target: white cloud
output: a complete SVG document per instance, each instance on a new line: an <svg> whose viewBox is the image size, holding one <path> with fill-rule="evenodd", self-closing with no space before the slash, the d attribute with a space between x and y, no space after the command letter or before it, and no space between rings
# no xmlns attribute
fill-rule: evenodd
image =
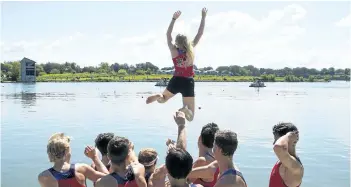
<svg viewBox="0 0 351 187"><path fill-rule="evenodd" d="M81 39L83 39L84 36L85 35L79 32L77 32L72 35L63 37L62 37L54 41L46 46L47 49L57 49L63 47Z"/></svg>
<svg viewBox="0 0 351 187"><path fill-rule="evenodd" d="M152 33L150 33L142 36L137 36L125 38L120 39L119 41L121 44L125 44L142 45L147 45L153 43L153 42L157 37L158 36Z"/></svg>
<svg viewBox="0 0 351 187"><path fill-rule="evenodd" d="M267 67L278 68L287 66L294 67L302 65L320 68L331 65L346 67L350 59L346 49L332 51L315 49L311 50L304 50L304 38L307 31L298 24L307 16L307 11L299 5L293 4L278 10L267 11L266 16L256 18L244 12L236 11L221 12L209 14L206 20L205 32L199 44L195 49L196 63L199 67L208 66L216 67L222 65L253 65L259 67ZM172 62L166 41L166 31L168 24L163 27L154 29L145 34L131 36L122 38L115 35L106 33L99 36L90 36L80 33L76 33L71 36L66 36L50 42L33 43L29 42L10 46L5 45L4 60L20 59L24 56L29 56L40 62L55 61L59 62L74 61L81 65L97 65L102 61L134 64L147 61L151 62L160 67L171 66ZM177 20L173 33L173 37L178 33L186 34L192 39L196 34L200 21L200 16L189 20Z"/></svg>
<svg viewBox="0 0 351 187"><path fill-rule="evenodd" d="M336 22L335 25L339 27L351 27L351 14L349 14L349 15Z"/></svg>

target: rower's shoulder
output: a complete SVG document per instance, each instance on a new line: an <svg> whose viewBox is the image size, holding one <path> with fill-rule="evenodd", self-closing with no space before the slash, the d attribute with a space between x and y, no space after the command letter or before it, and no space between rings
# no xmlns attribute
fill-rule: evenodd
<svg viewBox="0 0 351 187"><path fill-rule="evenodd" d="M38 179L38 180L41 186L43 187L50 186L54 184L55 184L56 180L53 177L49 170L46 170L42 171L40 174L39 172Z"/></svg>

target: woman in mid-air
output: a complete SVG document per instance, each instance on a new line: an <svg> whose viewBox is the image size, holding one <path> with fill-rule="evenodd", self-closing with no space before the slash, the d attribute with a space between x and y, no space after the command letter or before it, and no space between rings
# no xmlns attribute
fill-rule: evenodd
<svg viewBox="0 0 351 187"><path fill-rule="evenodd" d="M194 117L195 106L194 79L194 56L193 49L198 43L203 33L205 24L205 20L207 12L207 8L202 8L202 17L200 25L198 32L193 41L189 41L188 37L184 35L178 34L175 40L175 44L172 43L172 36L171 36L174 24L177 19L181 15L180 11L175 12L172 19L167 31L167 41L171 54L174 66L174 72L173 76L169 82L167 87L162 94L156 94L148 97L146 101L147 104L157 101L160 103L164 103L175 95L181 92L183 99L183 107L179 110L185 113L187 121L192 121Z"/></svg>

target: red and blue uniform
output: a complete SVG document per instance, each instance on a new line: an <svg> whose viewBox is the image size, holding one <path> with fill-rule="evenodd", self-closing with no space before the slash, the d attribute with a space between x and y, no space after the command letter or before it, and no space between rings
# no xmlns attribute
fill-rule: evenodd
<svg viewBox="0 0 351 187"><path fill-rule="evenodd" d="M71 164L70 167L70 169L66 172L60 172L53 169L55 168L50 168L48 171L52 174L57 181L58 183L58 187L86 187L86 183L85 185L79 183L76 178L75 175L75 164Z"/></svg>
<svg viewBox="0 0 351 187"><path fill-rule="evenodd" d="M138 187L135 180L129 181L128 180L126 177L122 177L116 173L114 172L115 173L111 173L110 175L115 178L118 185L116 186L119 187Z"/></svg>
<svg viewBox="0 0 351 187"><path fill-rule="evenodd" d="M282 163L279 160L274 166L271 172L269 184L269 187L287 187L284 182L279 172L279 169ZM301 163L302 164L299 158L295 158ZM301 185L301 184L297 186L298 187Z"/></svg>
<svg viewBox="0 0 351 187"><path fill-rule="evenodd" d="M236 176L236 175L242 178L242 179L245 183L247 187L247 184L241 172L234 169L229 169L225 171L218 179L218 181L223 177L226 175L232 175Z"/></svg>

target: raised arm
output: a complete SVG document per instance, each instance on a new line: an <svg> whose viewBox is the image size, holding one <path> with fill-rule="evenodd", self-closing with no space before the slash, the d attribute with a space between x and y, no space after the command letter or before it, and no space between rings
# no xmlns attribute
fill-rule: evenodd
<svg viewBox="0 0 351 187"><path fill-rule="evenodd" d="M171 50L175 47L174 46L172 43L172 35L171 35L173 30L174 24L176 20L177 19L178 19L181 14L181 13L182 12L178 11L176 12L175 12L172 18L172 20L167 30L167 43L170 50Z"/></svg>
<svg viewBox="0 0 351 187"><path fill-rule="evenodd" d="M94 165L98 171L106 174L109 174L109 172L105 166L101 161L99 158L95 148L92 146L86 146L85 151L84 150L85 155L91 159L92 159Z"/></svg>
<svg viewBox="0 0 351 187"><path fill-rule="evenodd" d="M183 112L179 111L177 111L175 117L174 115L174 119L178 126L178 134L176 147L181 149L186 150L186 137L185 120L185 114Z"/></svg>
<svg viewBox="0 0 351 187"><path fill-rule="evenodd" d="M295 143L298 139L298 132L290 132L285 135L279 138L274 145L274 151L280 161L284 166L288 168L288 170L295 174L300 175L302 175L302 166L298 160L296 158L289 154L288 150L289 144L291 144ZM298 182L297 186L299 184L299 180Z"/></svg>
<svg viewBox="0 0 351 187"><path fill-rule="evenodd" d="M80 174L81 172L85 177L94 182L95 182L100 178L106 175L106 174L95 170L90 166L86 164L79 164L77 168L76 168Z"/></svg>
<svg viewBox="0 0 351 187"><path fill-rule="evenodd" d="M207 14L207 10L208 9L204 8L202 10L202 17L201 22L199 27L198 32L193 41L193 47L195 47L198 43L203 34L205 25L205 19Z"/></svg>

